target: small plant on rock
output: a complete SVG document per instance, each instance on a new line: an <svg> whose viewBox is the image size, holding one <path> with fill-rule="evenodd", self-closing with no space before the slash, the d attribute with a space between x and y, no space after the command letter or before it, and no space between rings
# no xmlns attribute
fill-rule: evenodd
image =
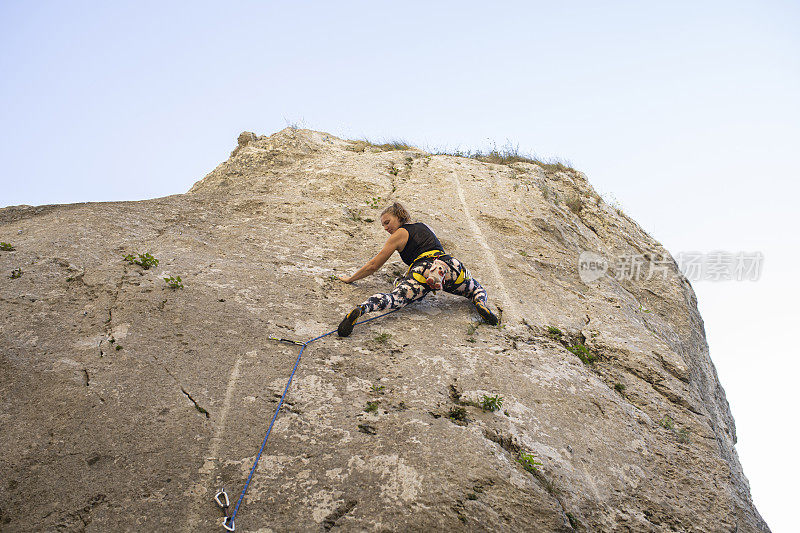
<svg viewBox="0 0 800 533"><path fill-rule="evenodd" d="M140 266L146 270L154 266L158 266L159 260L155 258L148 252L144 254L137 253L138 257L133 254L126 255L123 259L127 261L132 264L136 264Z"/></svg>
<svg viewBox="0 0 800 533"><path fill-rule="evenodd" d="M15 268L11 273L10 278L12 279L16 279L21 277L23 273L22 269L20 268Z"/></svg>
<svg viewBox="0 0 800 533"><path fill-rule="evenodd" d="M577 215L578 213L579 215L583 207L583 202L579 196L569 196L565 201L565 203L570 210Z"/></svg>
<svg viewBox="0 0 800 533"><path fill-rule="evenodd" d="M0 251L14 251L15 247L8 243L4 242L0 242Z"/></svg>
<svg viewBox="0 0 800 533"><path fill-rule="evenodd" d="M369 200L366 201L366 204L370 207L374 209L380 208L379 207L379 205L382 200L383 199L379 196L380 197L373 197Z"/></svg>
<svg viewBox="0 0 800 533"><path fill-rule="evenodd" d="M577 530L581 527L581 523L575 516L568 512L565 515L569 521L570 525L573 529Z"/></svg>
<svg viewBox="0 0 800 533"><path fill-rule="evenodd" d="M176 277L171 276L163 278L170 289L180 289L184 288L180 275Z"/></svg>
<svg viewBox="0 0 800 533"><path fill-rule="evenodd" d="M502 407L504 399L498 395L491 396L483 395L481 402L481 407L484 411L488 411L493 412L498 410Z"/></svg>
<svg viewBox="0 0 800 533"><path fill-rule="evenodd" d="M462 422L467 420L467 411L464 407L456 406L450 409L448 414L448 418L458 421L462 421Z"/></svg>
<svg viewBox="0 0 800 533"><path fill-rule="evenodd" d="M625 390L626 386L624 384L620 383L615 383L613 389L620 393L621 393Z"/></svg>
<svg viewBox="0 0 800 533"><path fill-rule="evenodd" d="M590 351L584 344L578 344L567 348L570 352L579 357L579 358L584 364L591 365L597 360L597 356Z"/></svg>
<svg viewBox="0 0 800 533"><path fill-rule="evenodd" d="M369 413L376 412L377 412L379 403L379 401L368 401L365 406L364 411Z"/></svg>
<svg viewBox="0 0 800 533"><path fill-rule="evenodd" d="M385 386L383 385L374 384L373 386L372 384L372 391L375 393L382 394L385 389Z"/></svg>
<svg viewBox="0 0 800 533"><path fill-rule="evenodd" d="M390 339L392 335L390 333L386 332L381 332L374 337L374 340L379 343L386 343Z"/></svg>
<svg viewBox="0 0 800 533"><path fill-rule="evenodd" d="M527 472L534 473L539 472L537 467L542 465L542 463L535 460L533 454L529 454L524 452L520 452L517 460L523 467Z"/></svg>
<svg viewBox="0 0 800 533"><path fill-rule="evenodd" d="M674 421L669 415L665 415L660 422L660 425L664 428L670 430L674 429Z"/></svg>
<svg viewBox="0 0 800 533"><path fill-rule="evenodd" d="M548 336L549 336L555 339L559 339L563 335L562 331L558 328L554 326L548 326L547 331Z"/></svg>

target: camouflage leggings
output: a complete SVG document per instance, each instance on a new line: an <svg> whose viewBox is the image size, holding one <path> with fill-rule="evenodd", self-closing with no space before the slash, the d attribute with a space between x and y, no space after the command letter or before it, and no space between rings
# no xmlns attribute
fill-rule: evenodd
<svg viewBox="0 0 800 533"><path fill-rule="evenodd" d="M435 259L425 258L416 262L406 276L395 281L395 288L389 293L378 293L371 296L361 305L363 313L402 307L413 301L421 299L432 290L428 285L419 281L413 277L413 272L426 276ZM449 267L443 279L442 289L446 292L470 298L474 303L480 302L486 305L487 296L484 288L470 274L464 265L456 259L448 255L438 257ZM465 279L458 285L454 284L463 268Z"/></svg>

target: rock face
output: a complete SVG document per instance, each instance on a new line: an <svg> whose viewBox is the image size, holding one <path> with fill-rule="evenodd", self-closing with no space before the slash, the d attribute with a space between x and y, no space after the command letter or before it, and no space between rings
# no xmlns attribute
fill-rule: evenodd
<svg viewBox="0 0 800 533"><path fill-rule="evenodd" d="M500 327L484 326L468 300L441 291L385 317L357 326L350 338L328 336L308 345L236 520L237 531L655 531L768 531L752 502L735 449L735 425L709 354L694 292L662 246L596 194L582 173L524 162L502 165L412 149L391 151L313 131L288 128L268 137L243 132L233 155L185 194L145 201L0 208L0 239L16 249L0 252L0 379L2 435L0 517L1 531L219 531L221 513L211 500L219 486L237 500L300 348L268 339L269 335L305 341L334 330L345 313L374 293L389 291L395 275L406 270L397 254L375 275L347 285L333 277L353 273L380 249L387 236L377 218L394 198L434 229L448 252L461 260L488 290L491 305L503 313ZM613 270L585 284L578 273L578 256L586 250L610 259L633 254L664 258L664 276L620 281ZM150 252L160 263L148 269L123 260L124 255ZM504 399L498 411L480 408L490 395ZM170 289L162 278L181 275L184 288Z"/></svg>

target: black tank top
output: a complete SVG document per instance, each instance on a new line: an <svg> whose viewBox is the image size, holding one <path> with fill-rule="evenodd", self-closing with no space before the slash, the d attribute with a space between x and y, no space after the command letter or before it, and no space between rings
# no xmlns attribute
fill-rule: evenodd
<svg viewBox="0 0 800 533"><path fill-rule="evenodd" d="M412 264L413 260L423 253L432 250L440 250L444 251L441 244L436 236L430 228L425 223L408 223L400 226L408 231L409 235L409 239L400 255L402 260L408 265Z"/></svg>

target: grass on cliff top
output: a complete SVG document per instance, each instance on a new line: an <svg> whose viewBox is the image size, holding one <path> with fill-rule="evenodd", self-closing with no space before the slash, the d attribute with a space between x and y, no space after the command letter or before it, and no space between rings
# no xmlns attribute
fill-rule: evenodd
<svg viewBox="0 0 800 533"><path fill-rule="evenodd" d="M364 146L369 146L378 148L384 151L393 151L416 150L416 148L404 140L400 139L395 139L387 140L381 143L374 142L366 138L363 138L358 141L353 141L357 143L364 143L362 147L356 147L356 151L363 151L363 147Z"/></svg>
<svg viewBox="0 0 800 533"><path fill-rule="evenodd" d="M488 163L507 165L519 162L534 164L539 166L548 171L576 171L572 166L571 162L557 158L550 158L546 160L521 151L518 145L513 145L509 142L503 147L499 149L495 146L485 152L480 150L463 152L459 150L450 151L437 150L430 152L435 155L448 155L471 158Z"/></svg>
<svg viewBox="0 0 800 533"><path fill-rule="evenodd" d="M546 160L521 151L518 145L512 145L510 142L500 149L493 145L492 149L485 151L477 150L473 151L449 150L437 148L424 150L433 155L446 155L470 158L489 163L506 165L521 162L538 165L547 171L575 171L570 162L559 158L550 158ZM394 139L378 143L365 138L359 140L369 146L380 148L384 151L398 151L418 149L404 139Z"/></svg>

